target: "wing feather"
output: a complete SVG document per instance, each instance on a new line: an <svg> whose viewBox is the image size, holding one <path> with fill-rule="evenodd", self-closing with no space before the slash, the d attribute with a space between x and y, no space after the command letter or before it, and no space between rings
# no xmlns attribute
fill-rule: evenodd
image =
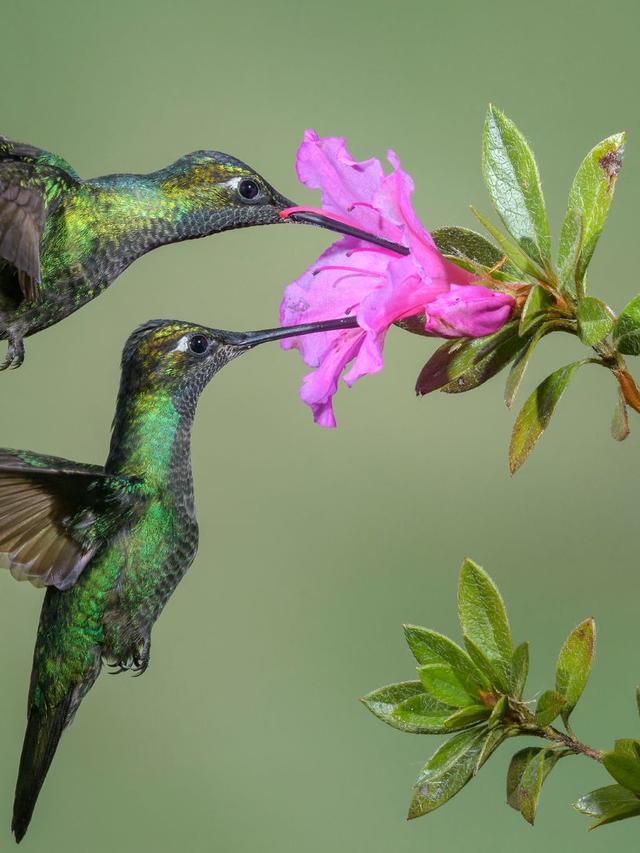
<svg viewBox="0 0 640 853"><path fill-rule="evenodd" d="M46 217L46 206L43 188L21 186L9 182L11 175L15 176L17 170L14 166L0 170L0 256L15 266L18 271L19 284L26 300L37 301L41 274L40 265L40 241Z"/></svg>
<svg viewBox="0 0 640 853"><path fill-rule="evenodd" d="M100 546L110 537L129 524L141 509L142 505L133 481L110 477L99 467L82 465L57 458L0 449L0 565L8 568L18 580L28 580L36 586L54 586L64 590L74 583ZM100 520L99 533L95 525Z"/></svg>
<svg viewBox="0 0 640 853"><path fill-rule="evenodd" d="M22 146L0 137L0 258L16 267L19 287L25 300L36 302L42 299L41 287L40 244L47 216L60 202L65 190L78 184L77 176L65 170L66 161L49 153L30 146Z"/></svg>

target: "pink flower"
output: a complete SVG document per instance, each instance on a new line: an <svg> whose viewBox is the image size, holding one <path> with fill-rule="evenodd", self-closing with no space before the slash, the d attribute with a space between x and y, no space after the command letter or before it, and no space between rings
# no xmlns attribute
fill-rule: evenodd
<svg viewBox="0 0 640 853"><path fill-rule="evenodd" d="M297 172L302 184L322 191L322 211L340 220L409 248L406 256L349 236L333 244L302 276L287 287L281 305L280 318L282 326L356 314L359 328L283 340L282 348L298 347L305 362L316 369L304 378L300 398L311 407L315 421L326 428L336 426L332 403L342 371L353 362L343 381L349 386L364 375L382 370L385 333L396 320L425 313L425 333L442 337L481 337L497 331L510 316L514 303L513 297L482 286L473 275L444 258L416 216L411 204L413 182L391 150L387 155L393 171L385 176L380 160L353 161L342 138L319 138L313 130L307 130L298 152ZM282 213L283 218L294 212L290 210Z"/></svg>

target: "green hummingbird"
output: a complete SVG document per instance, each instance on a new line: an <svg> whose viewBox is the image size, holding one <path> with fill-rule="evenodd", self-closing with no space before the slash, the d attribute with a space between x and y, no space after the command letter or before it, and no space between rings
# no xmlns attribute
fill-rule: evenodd
<svg viewBox="0 0 640 853"><path fill-rule="evenodd" d="M282 222L310 223L372 242L404 255L409 250L316 210L300 208L276 191L264 178L240 160L220 152L203 150L187 154L168 166L150 174L115 174L84 181L61 156L0 137L0 340L8 340L8 353L0 369L20 367L24 359L24 338L57 323L99 295L136 259L159 246L237 228Z"/></svg>
<svg viewBox="0 0 640 853"><path fill-rule="evenodd" d="M198 541L191 463L191 432L199 396L213 376L231 360L259 344L291 336L356 327L356 318L350 318L244 333L225 331L173 320L153 320L135 330L125 345L110 450L104 468L21 450L0 450L0 561L16 578L47 587L38 628L28 703L28 719L16 787L12 828L18 843L25 835L40 791L61 736L107 661L119 671L133 670L141 675L149 665L151 628L197 553Z"/></svg>

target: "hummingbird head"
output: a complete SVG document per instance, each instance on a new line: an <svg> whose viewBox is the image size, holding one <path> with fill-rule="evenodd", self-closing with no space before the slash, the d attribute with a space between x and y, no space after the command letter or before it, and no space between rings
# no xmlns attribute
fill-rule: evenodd
<svg viewBox="0 0 640 853"><path fill-rule="evenodd" d="M285 222L316 225L341 234L351 235L402 254L408 254L408 249L365 231L320 210L298 206L281 194L251 167L234 157L217 151L200 150L183 156L169 167L156 174L164 195L181 210L193 233L187 236L200 236L236 228Z"/></svg>
<svg viewBox="0 0 640 853"><path fill-rule="evenodd" d="M187 212L201 218L203 227L208 228L210 233L246 226L279 223L280 212L290 206L291 202L279 193L258 173L242 161L221 152L201 150L185 155L158 174L164 194L176 202Z"/></svg>
<svg viewBox="0 0 640 853"><path fill-rule="evenodd" d="M212 377L229 362L260 344L288 337L358 327L355 316L300 325L245 332L233 332L175 320L152 320L137 328L126 342L122 357L121 400L134 394L152 398L159 393L170 394L179 412L194 412L198 398Z"/></svg>

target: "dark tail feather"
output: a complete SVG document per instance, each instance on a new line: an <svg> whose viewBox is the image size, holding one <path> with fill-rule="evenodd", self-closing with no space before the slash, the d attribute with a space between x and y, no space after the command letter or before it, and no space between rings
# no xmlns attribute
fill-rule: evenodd
<svg viewBox="0 0 640 853"><path fill-rule="evenodd" d="M75 690L71 689L63 701L56 707L47 711L40 711L33 705L30 710L20 763L13 810L12 830L18 843L22 840L28 828L41 789L57 748L62 733L69 720L72 700Z"/></svg>

